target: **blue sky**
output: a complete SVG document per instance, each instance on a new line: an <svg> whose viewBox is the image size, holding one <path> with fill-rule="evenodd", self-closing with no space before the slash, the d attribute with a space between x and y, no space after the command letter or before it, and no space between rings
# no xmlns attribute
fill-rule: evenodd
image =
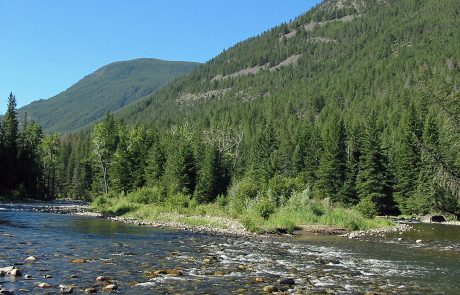
<svg viewBox="0 0 460 295"><path fill-rule="evenodd" d="M258 34L276 25L290 20L303 13L320 1L318 0L159 0L43 0L38 1L26 0L0 0L0 34L2 41L0 48L0 112L5 113L7 97L11 90L16 96L19 107L37 99L48 98L59 93L103 65L116 61L147 57L169 60L180 60L205 62L237 42Z"/></svg>

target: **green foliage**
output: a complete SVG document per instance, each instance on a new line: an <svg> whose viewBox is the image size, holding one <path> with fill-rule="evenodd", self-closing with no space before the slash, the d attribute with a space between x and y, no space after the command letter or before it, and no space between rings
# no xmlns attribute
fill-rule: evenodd
<svg viewBox="0 0 460 295"><path fill-rule="evenodd" d="M132 192L127 195L127 197L130 201L134 203L145 204L159 204L164 203L165 199L166 201L166 196L164 191L165 190L160 187L144 187Z"/></svg>
<svg viewBox="0 0 460 295"><path fill-rule="evenodd" d="M243 178L243 179L233 184L231 188L230 189L230 196L236 199L242 200L249 199L255 199L257 196L259 192L260 187L250 178Z"/></svg>
<svg viewBox="0 0 460 295"><path fill-rule="evenodd" d="M273 214L274 214L277 208L277 204L271 198L263 196L255 201L257 202L253 205L254 209L261 218L267 219Z"/></svg>

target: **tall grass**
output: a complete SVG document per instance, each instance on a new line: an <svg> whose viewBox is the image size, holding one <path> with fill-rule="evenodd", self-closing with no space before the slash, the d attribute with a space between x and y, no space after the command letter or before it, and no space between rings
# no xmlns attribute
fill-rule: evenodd
<svg viewBox="0 0 460 295"><path fill-rule="evenodd" d="M213 204L200 204L194 199L187 195L179 194L167 197L157 189L148 189L141 189L126 196L102 196L95 199L92 203L92 209L103 213L135 218L150 221L157 221L178 222L193 226L205 225L220 228L228 228L230 222L240 222L249 231L259 233L282 232L291 232L303 225L321 225L345 228L351 230L365 230L373 228L391 226L393 222L378 218L370 219L365 217L356 210L342 207L333 204L327 199L319 200L311 198L309 189L299 192L295 192L281 201L269 191L264 194L248 197L242 197L236 194L229 197L220 196Z"/></svg>

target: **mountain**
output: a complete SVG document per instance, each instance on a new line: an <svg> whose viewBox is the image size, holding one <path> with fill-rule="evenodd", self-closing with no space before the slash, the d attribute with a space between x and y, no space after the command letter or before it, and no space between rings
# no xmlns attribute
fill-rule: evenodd
<svg viewBox="0 0 460 295"><path fill-rule="evenodd" d="M210 122L229 121L233 124L259 121L269 112L281 115L273 117L283 120L290 116L319 115L324 107L333 104L341 105L347 115L366 113L371 106L377 105L397 111L401 104L406 105L414 95L420 70L425 67L456 79L460 68L460 35L456 32L460 24L460 2L453 0L438 1L432 0L327 0L297 18L238 44L212 59L190 75L180 78L158 92L121 111L118 116L128 121L153 125L174 125L184 121L197 122L205 126Z"/></svg>
<svg viewBox="0 0 460 295"><path fill-rule="evenodd" d="M115 62L105 66L88 75L65 91L49 99L36 101L20 109L18 113L22 116L26 111L30 118L41 124L45 131L50 132L74 131L90 125L104 116L107 111L114 112L146 96L156 92L169 82L194 70L200 64L191 62L184 62L166 61L155 59L143 58L134 60Z"/></svg>

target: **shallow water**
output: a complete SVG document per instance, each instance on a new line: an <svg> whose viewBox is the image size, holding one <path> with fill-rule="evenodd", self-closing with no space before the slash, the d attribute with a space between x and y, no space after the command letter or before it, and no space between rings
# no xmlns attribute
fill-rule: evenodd
<svg viewBox="0 0 460 295"><path fill-rule="evenodd" d="M19 289L26 289L36 294L48 294L59 293L58 284L77 285L75 293L81 293L84 288L95 286L100 289L95 280L97 276L103 275L117 281L120 294L211 294L262 293L263 286L276 285L282 278L294 278L296 286L286 287L289 292L322 293L333 290L336 294L358 294L368 292L407 294L460 294L460 226L416 224L414 231L361 241L350 240L344 237L306 235L294 237L246 238L165 230L134 226L86 217L11 210L18 207L4 207L0 212L0 267L16 264L24 274L31 274L34 279L0 277L0 285L17 293ZM183 270L184 275L179 277L163 275L148 279L145 273L162 268ZM42 291L35 286L40 282L46 282L56 287ZM32 255L39 259L32 264L23 264L25 258ZM86 259L87 263L77 264L70 262L76 258ZM430 240L420 244L415 243L416 239ZM42 278L46 273L53 276L48 279ZM262 278L264 282L255 282L256 277ZM78 278L69 278L74 274Z"/></svg>

